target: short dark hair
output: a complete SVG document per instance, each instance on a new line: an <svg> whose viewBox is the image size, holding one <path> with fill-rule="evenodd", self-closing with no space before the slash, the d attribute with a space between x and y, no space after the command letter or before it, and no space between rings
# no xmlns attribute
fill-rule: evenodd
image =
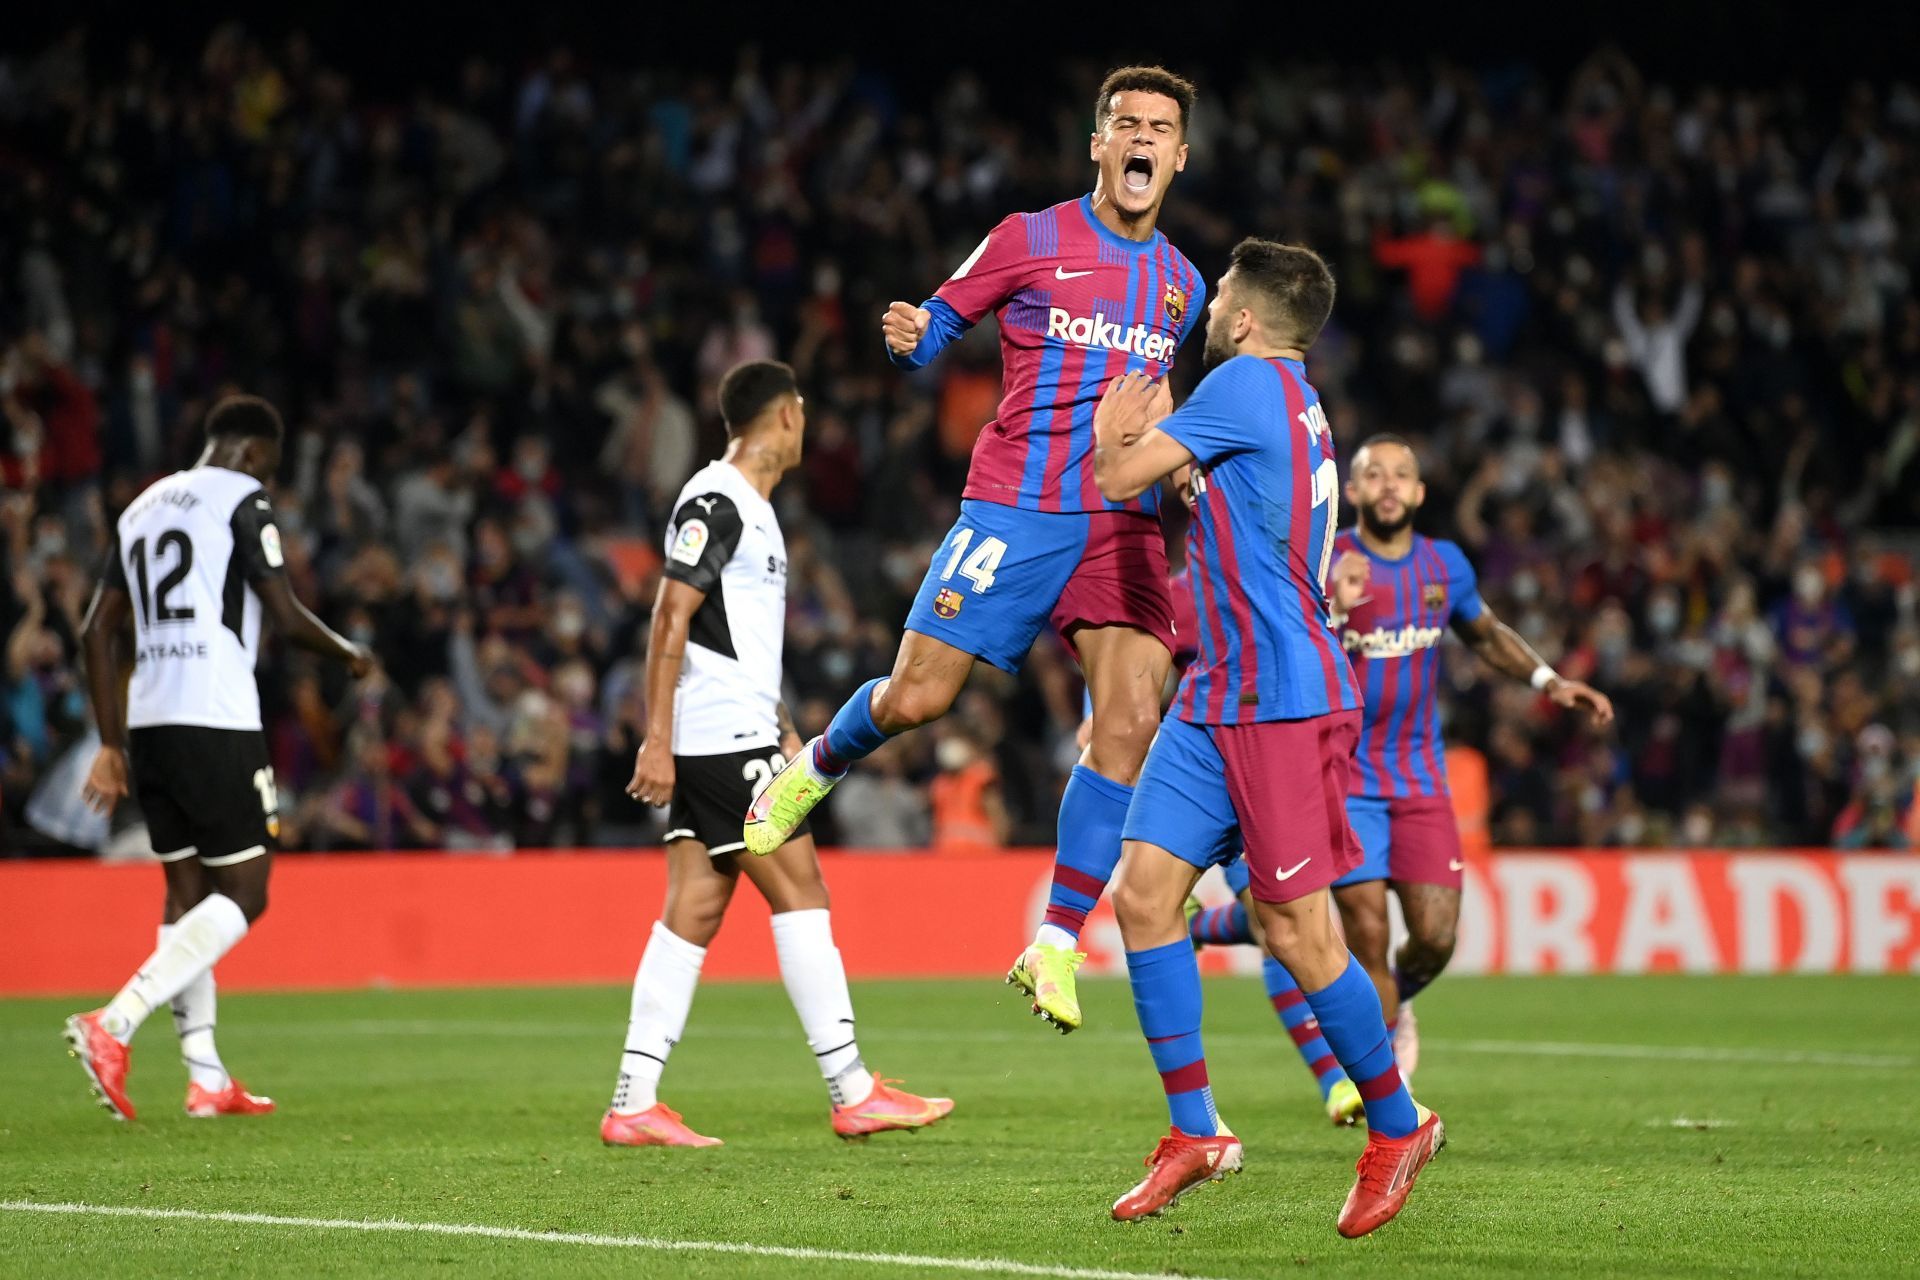
<svg viewBox="0 0 1920 1280"><path fill-rule="evenodd" d="M1417 473L1422 467L1418 451L1410 441L1397 433L1389 432L1376 432L1365 439L1354 452L1353 459L1356 466L1361 453L1379 445L1392 445L1406 449L1414 461Z"/></svg>
<svg viewBox="0 0 1920 1280"><path fill-rule="evenodd" d="M729 437L737 436L781 396L798 393L797 378L792 368L783 362L768 360L756 360L742 363L729 370L721 380L718 394L720 411Z"/></svg>
<svg viewBox="0 0 1920 1280"><path fill-rule="evenodd" d="M205 421L205 435L210 440L228 440L246 438L259 438L281 443L284 436L284 426L280 414L272 404L263 398L251 395L229 395L218 401L209 412Z"/></svg>
<svg viewBox="0 0 1920 1280"><path fill-rule="evenodd" d="M1095 105L1094 126L1096 132L1103 128L1112 113L1112 100L1120 92L1139 91L1163 95L1174 100L1179 106L1181 131L1185 133L1197 92L1192 82L1159 66L1123 66L1111 70L1101 84Z"/></svg>
<svg viewBox="0 0 1920 1280"><path fill-rule="evenodd" d="M1260 311L1263 327L1303 350L1313 346L1331 313L1336 291L1334 278L1324 259L1307 247L1250 237L1242 240L1232 251L1230 270L1237 273L1236 283L1252 292L1251 307Z"/></svg>

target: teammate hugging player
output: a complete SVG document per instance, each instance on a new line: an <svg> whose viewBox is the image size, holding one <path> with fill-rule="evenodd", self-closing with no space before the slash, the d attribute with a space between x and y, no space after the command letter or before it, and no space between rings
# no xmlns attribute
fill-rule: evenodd
<svg viewBox="0 0 1920 1280"><path fill-rule="evenodd" d="M1187 554L1198 606L1200 649L1153 744L1125 824L1126 858L1114 896L1138 1018L1167 1097L1173 1127L1148 1158L1149 1175L1113 1205L1116 1220L1158 1214L1190 1188L1240 1169L1243 1149L1215 1110L1201 1042L1201 984L1183 906L1202 870L1243 848L1266 948L1300 981L1320 1029L1365 1102L1370 1135L1337 1227L1347 1237L1369 1233L1397 1214L1421 1169L1445 1140L1439 1117L1415 1104L1401 1079L1374 988L1333 930L1327 887L1361 861L1344 807L1351 756L1360 726L1360 692L1329 628L1325 581L1336 532L1339 484L1331 434L1302 362L1331 312L1335 284L1324 262L1305 248L1249 239L1238 245L1209 312L1206 355L1211 371L1177 413L1163 384L1130 374L1108 390L1097 417L1096 479L1103 495L1122 500L1187 467L1194 497Z"/></svg>
<svg viewBox="0 0 1920 1280"><path fill-rule="evenodd" d="M1395 435L1370 438L1354 455L1345 493L1358 512L1356 525L1337 539L1332 605L1334 620L1364 693L1365 711L1346 806L1365 860L1336 883L1334 893L1349 945L1374 980L1403 1071L1410 1076L1418 1061L1418 1036L1410 1001L1439 975L1453 953L1464 862L1447 783L1437 704L1440 642L1449 626L1494 670L1531 685L1563 708L1584 710L1602 726L1614 718L1609 698L1580 681L1563 678L1481 601L1473 569L1457 544L1414 533L1412 524L1426 496L1417 457L1409 444ZM1388 882L1400 900L1409 937L1389 963ZM1284 971L1268 978L1276 1003L1291 999L1292 986Z"/></svg>
<svg viewBox="0 0 1920 1280"><path fill-rule="evenodd" d="M740 820L755 792L801 746L780 696L788 555L769 495L801 458L805 414L792 369L781 363L757 360L736 367L722 380L719 395L729 440L725 456L696 473L680 492L668 530L666 566L651 624L645 668L647 729L627 792L645 803L670 806L667 897L635 976L627 1038L614 1098L600 1125L602 1140L613 1145L712 1146L721 1141L695 1132L655 1095L668 1055L683 1033L703 962L743 870L769 904L782 979L830 1089L832 1129L844 1139L932 1124L952 1111L950 1099L915 1097L868 1073L857 1047L852 1006L814 845L803 821L764 858L741 859Z"/></svg>
<svg viewBox="0 0 1920 1280"><path fill-rule="evenodd" d="M215 404L205 423L207 446L194 468L169 475L146 489L118 519L113 548L83 629L88 685L102 743L84 788L88 802L109 815L132 784L166 875L166 904L159 946L106 1007L67 1019L66 1036L101 1101L118 1120L135 1118L127 1092L128 1042L149 1013L169 1001L190 1075L186 1111L196 1117L270 1112L272 1100L253 1096L226 1072L214 1043L216 997L212 969L263 914L277 826L275 791L254 679L263 610L291 643L348 664L356 678L372 671L373 657L319 622L295 597L286 577L279 535L264 485L278 469L283 432L280 416L266 400L234 395ZM116 645L131 618L135 668L125 684Z"/></svg>
<svg viewBox="0 0 1920 1280"><path fill-rule="evenodd" d="M1127 67L1109 73L1098 94L1090 152L1099 174L1090 196L1004 219L921 308L894 302L881 326L890 355L902 368L920 368L991 310L999 321L1005 391L997 419L984 428L975 447L959 519L937 553L912 607L892 675L863 685L801 756L789 762L749 812L743 838L758 853L781 845L849 768L893 736L937 719L953 705L976 659L1013 672L1049 621L1079 657L1092 698L1092 734L1062 798L1055 875L1044 922L1007 977L1033 997L1034 1011L1066 1033L1082 1025L1074 978L1079 933L1119 859L1121 827L1158 718L1174 628L1156 494L1149 486L1124 501L1108 500L1096 488L1093 470L1093 412L1104 387L1123 372L1163 375L1197 320L1205 289L1195 269L1155 227L1168 186L1187 161L1185 134L1195 90L1188 82L1157 67Z"/></svg>

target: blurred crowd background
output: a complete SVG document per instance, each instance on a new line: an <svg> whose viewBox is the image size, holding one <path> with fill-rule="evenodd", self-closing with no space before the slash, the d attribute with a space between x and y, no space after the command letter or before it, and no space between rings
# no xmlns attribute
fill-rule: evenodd
<svg viewBox="0 0 1920 1280"><path fill-rule="evenodd" d="M270 643L261 682L288 847L315 849L633 844L657 839L661 819L623 796L644 711L638 672L669 501L721 443L714 383L738 359L778 355L800 370L811 418L806 465L776 494L791 552L786 684L803 734L817 731L852 687L889 666L909 599L956 505L972 440L998 402L998 351L990 322L927 371L904 377L885 362L876 321L888 300L925 298L1000 217L1086 191L1092 92L1105 66L1070 62L1019 97L963 71L928 77L750 49L719 75L554 46L508 62L475 56L431 88L373 93L318 40L220 27L191 55L84 29L0 56L0 626L0 852L139 845L131 805L109 831L72 802L93 744L75 640L112 516L149 480L194 459L203 411L223 390L249 389L281 404L291 432L275 497L295 587L327 620L379 651L385 674L361 684ZM1417 441L1430 487L1419 529L1464 543L1491 604L1556 664L1613 694L1618 727L1591 732L1448 645L1447 732L1486 760L1497 843L1623 845L1920 844L1920 629L1912 565L1920 506L1920 92L1885 82L1820 94L1657 84L1606 47L1567 73L1503 64L1179 66L1203 91L1162 228L1212 278L1243 234L1300 239L1327 255L1340 281L1340 305L1309 365L1345 452L1379 429ZM890 746L837 791L820 825L825 842L865 848L1049 842L1081 708L1076 669L1048 638L1016 681L984 672L947 722ZM1183 389L1199 375L1195 342L1175 375Z"/></svg>

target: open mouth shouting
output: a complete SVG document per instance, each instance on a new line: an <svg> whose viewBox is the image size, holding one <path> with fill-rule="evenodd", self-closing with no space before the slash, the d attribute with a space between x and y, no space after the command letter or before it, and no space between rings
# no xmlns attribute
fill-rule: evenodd
<svg viewBox="0 0 1920 1280"><path fill-rule="evenodd" d="M1122 181L1127 190L1136 193L1145 193L1151 189L1155 170L1155 160L1151 154L1142 150L1136 150L1128 153L1123 164Z"/></svg>

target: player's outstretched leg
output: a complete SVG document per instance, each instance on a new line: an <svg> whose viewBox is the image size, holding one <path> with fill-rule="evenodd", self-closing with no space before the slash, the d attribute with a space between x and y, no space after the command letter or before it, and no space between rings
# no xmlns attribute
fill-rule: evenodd
<svg viewBox="0 0 1920 1280"><path fill-rule="evenodd" d="M79 1060L98 1099L116 1119L133 1119L136 1115L125 1087L130 1064L127 1044L152 1010L170 1002L195 979L208 970L249 931L250 917L234 899L222 893L212 893L185 914L119 993L103 1008L68 1018L65 1033L71 1055ZM258 906L265 908L263 890Z"/></svg>
<svg viewBox="0 0 1920 1280"><path fill-rule="evenodd" d="M1324 890L1284 904L1260 903L1268 950L1301 980L1307 1001L1327 1041L1364 1100L1369 1130L1368 1143L1356 1166L1357 1179L1337 1222L1341 1235L1362 1236L1385 1224L1401 1210L1420 1172L1446 1140L1439 1116L1415 1104L1399 1073L1375 988L1365 971L1334 935Z"/></svg>
<svg viewBox="0 0 1920 1280"><path fill-rule="evenodd" d="M1126 957L1135 1010L1169 1105L1170 1129L1147 1158L1148 1175L1115 1202L1110 1213L1118 1221L1131 1221L1163 1212L1193 1188L1239 1171L1243 1156L1241 1144L1219 1119L1209 1081L1201 1037L1202 994L1197 957L1183 928L1182 904L1196 874L1195 868L1156 846L1131 841L1127 878L1116 891L1115 907L1128 948Z"/></svg>
<svg viewBox="0 0 1920 1280"><path fill-rule="evenodd" d="M891 677L872 679L858 688L832 719L826 732L808 743L794 759L788 761L753 800L745 816L742 838L751 854L768 856L791 839L802 822L854 765L893 737L943 716L964 685L975 659L970 652L911 630L904 634Z"/></svg>
<svg viewBox="0 0 1920 1280"><path fill-rule="evenodd" d="M1077 944L1087 918L1109 882L1120 859L1123 830L1137 779L1158 723L1160 691L1171 661L1162 639L1131 625L1078 627L1072 634L1086 675L1093 710L1090 742L1080 764L1073 770L1062 798L1054 874L1046 914L1033 940L1010 969L1006 979L1032 996L1034 1013L1066 1034L1082 1026L1083 1017L1077 995L1076 970L1086 957Z"/></svg>
<svg viewBox="0 0 1920 1280"><path fill-rule="evenodd" d="M1337 1126L1352 1126L1362 1118L1364 1103L1358 1089L1348 1077L1325 1037L1304 994L1285 967L1270 954L1263 956L1263 977L1269 1000L1319 1087L1328 1118Z"/></svg>

